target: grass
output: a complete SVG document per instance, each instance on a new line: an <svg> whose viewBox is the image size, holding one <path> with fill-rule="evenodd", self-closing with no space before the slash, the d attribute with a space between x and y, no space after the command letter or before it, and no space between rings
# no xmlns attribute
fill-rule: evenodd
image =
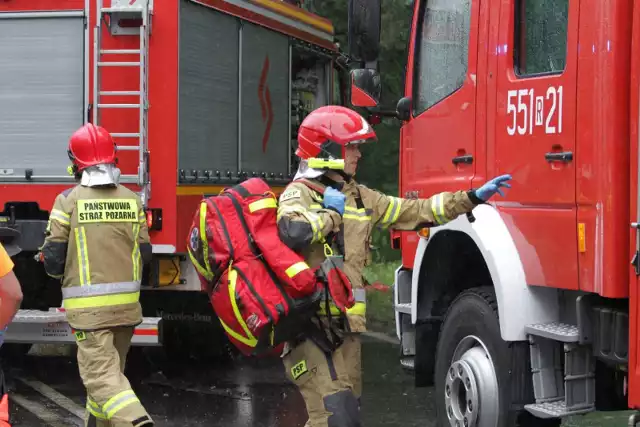
<svg viewBox="0 0 640 427"><path fill-rule="evenodd" d="M364 276L370 284L376 284L383 285L389 289L385 291L381 291L373 289L369 290L367 294L367 328L372 331L381 332L395 335L395 321L393 303L393 291L394 273L400 263L376 263L367 267L364 272Z"/></svg>

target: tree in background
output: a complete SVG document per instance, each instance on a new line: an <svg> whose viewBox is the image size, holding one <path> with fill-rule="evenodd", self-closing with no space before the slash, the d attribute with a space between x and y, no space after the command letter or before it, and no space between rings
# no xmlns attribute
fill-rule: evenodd
<svg viewBox="0 0 640 427"><path fill-rule="evenodd" d="M404 94L404 86L407 52L407 45L410 29L412 10L412 0L382 0L382 24L380 54L380 68L382 84L382 105L395 109L395 104ZM363 156L358 173L358 181L370 187L375 188L388 194L398 194L398 167L400 122L394 118L385 118L382 123L375 127L380 142L363 147ZM303 0L304 8L333 21L338 43L346 49L347 41L348 0ZM373 246L379 248L373 253L374 262L396 261L400 256L399 252L389 249L389 232L375 230L373 237Z"/></svg>

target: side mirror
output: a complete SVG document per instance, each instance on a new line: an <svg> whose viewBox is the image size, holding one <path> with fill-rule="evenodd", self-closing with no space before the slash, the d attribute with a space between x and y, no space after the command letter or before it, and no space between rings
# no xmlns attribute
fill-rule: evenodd
<svg viewBox="0 0 640 427"><path fill-rule="evenodd" d="M381 22L381 0L348 0L348 40L349 56L354 59L363 63L368 68L375 68L377 67L365 64L376 64L379 55Z"/></svg>
<svg viewBox="0 0 640 427"><path fill-rule="evenodd" d="M379 73L373 69L355 69L350 72L351 88L351 104L356 107L364 107L369 108L378 106L381 95L381 81Z"/></svg>
<svg viewBox="0 0 640 427"><path fill-rule="evenodd" d="M398 102L396 108L396 114L398 119L404 121L409 121L411 117L412 101L411 97L402 97Z"/></svg>

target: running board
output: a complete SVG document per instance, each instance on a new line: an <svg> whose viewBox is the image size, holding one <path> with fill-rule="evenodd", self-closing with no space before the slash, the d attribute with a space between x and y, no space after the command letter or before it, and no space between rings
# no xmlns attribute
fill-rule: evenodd
<svg viewBox="0 0 640 427"><path fill-rule="evenodd" d="M70 344L76 342L74 331L67 322L64 310L59 308L52 308L47 311L20 309L7 329L4 342L9 343L52 344ZM161 346L161 317L144 317L142 323L135 328L132 340L132 345L139 346Z"/></svg>

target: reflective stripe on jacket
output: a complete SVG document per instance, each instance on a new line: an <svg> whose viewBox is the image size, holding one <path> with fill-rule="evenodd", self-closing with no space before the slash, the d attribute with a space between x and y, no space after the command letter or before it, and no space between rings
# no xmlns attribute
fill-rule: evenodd
<svg viewBox="0 0 640 427"><path fill-rule="evenodd" d="M323 194L313 190L303 183L295 181L288 185L280 198L278 210L278 224L281 238L288 246L304 255L309 265L314 268L320 265L325 258L322 240L332 232L338 232L341 224L344 224L344 271L350 279L355 290L364 289L362 273L364 269L370 262L370 249L373 226L383 229L412 230L426 226L440 225L452 220L464 213L471 211L480 201L465 191L439 193L427 199L403 199L384 194L352 181L344 184L341 191L346 195L345 210L342 218L335 212L322 207ZM366 306L364 300L347 311L351 332L366 332ZM319 187L325 187L319 181L310 180L317 183Z"/></svg>
<svg viewBox="0 0 640 427"><path fill-rule="evenodd" d="M135 325L142 321L139 295L143 264L143 258L149 258L151 253L146 218L140 198L124 186L96 188L77 186L58 195L51 212L45 242L42 250L46 270L49 275L62 279L63 302L70 325L77 329L95 329L118 326Z"/></svg>

